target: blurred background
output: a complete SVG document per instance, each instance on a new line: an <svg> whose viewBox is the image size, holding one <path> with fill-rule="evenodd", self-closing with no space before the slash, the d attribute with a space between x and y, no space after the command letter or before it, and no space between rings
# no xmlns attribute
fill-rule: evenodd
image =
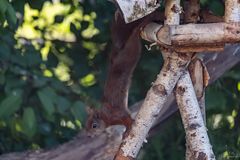
<svg viewBox="0 0 240 160"><path fill-rule="evenodd" d="M84 128L87 115L85 108L89 106L99 107L107 69L108 55L111 47L110 34L110 24L116 7L110 2L105 0L41 0L34 1L28 0L1 0L0 5L0 154L31 149L50 148L68 141ZM207 89L206 97L207 103L207 123L208 131L217 159L238 159L240 154L240 66L239 64ZM177 113L163 125L161 130L144 147L140 154L139 159L146 160L152 159L169 160L184 159L185 151L185 135L179 114ZM162 56L155 47L150 52L143 47L143 52L140 62L135 70L129 97L130 105L144 98L147 91L162 66ZM219 0L201 0L201 6L217 15L224 15L224 3Z"/></svg>

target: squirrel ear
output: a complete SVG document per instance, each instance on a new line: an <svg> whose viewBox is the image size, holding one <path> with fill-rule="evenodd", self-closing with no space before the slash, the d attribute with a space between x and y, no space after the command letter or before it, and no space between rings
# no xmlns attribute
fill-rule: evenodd
<svg viewBox="0 0 240 160"><path fill-rule="evenodd" d="M114 17L115 15L114 19L115 17L115 22L122 21L124 22L124 20L120 9L118 8L115 12L115 13Z"/></svg>
<svg viewBox="0 0 240 160"><path fill-rule="evenodd" d="M86 111L88 115L92 115L94 113L94 109L89 106L86 106Z"/></svg>

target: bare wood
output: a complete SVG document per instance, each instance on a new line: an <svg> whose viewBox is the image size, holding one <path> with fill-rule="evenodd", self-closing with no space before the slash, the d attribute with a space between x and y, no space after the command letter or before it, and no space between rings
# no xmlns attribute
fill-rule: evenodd
<svg viewBox="0 0 240 160"><path fill-rule="evenodd" d="M189 24L177 26L171 26L170 29L170 34L171 32L170 38L170 42L172 42L168 45L185 45L189 46L194 45L208 44L227 43L235 43L240 42L240 23L233 23L229 24L223 23L213 23L209 24Z"/></svg>
<svg viewBox="0 0 240 160"><path fill-rule="evenodd" d="M165 45L171 43L169 39L169 34L166 34L170 32L168 27L163 28L161 29L162 25L160 25L156 23L151 23L147 25L142 29L141 36L142 38L150 42L158 42L159 46L163 48L167 48L174 51L182 53L193 52L212 52L223 51L224 47L224 45L223 43L219 44L204 44L197 46L196 45L192 46L173 46ZM159 37L158 31L159 32L160 30L160 28L162 33ZM163 32L165 32L164 29L166 30L166 33ZM160 40L159 38L160 36Z"/></svg>
<svg viewBox="0 0 240 160"><path fill-rule="evenodd" d="M189 146L191 152L191 156L194 156L189 159L199 159L214 160L215 158L214 153L213 155L212 147L210 144L206 129L198 103L192 83L188 72L185 72L178 81L176 91L176 98L179 108L184 126L184 130L185 128L187 142Z"/></svg>
<svg viewBox="0 0 240 160"><path fill-rule="evenodd" d="M89 137L84 131L78 136L71 141L50 150L32 151L23 152L19 153L15 153L5 154L0 156L0 160L53 160L51 159L60 160L106 160L111 160L115 153L117 148L121 142L121 129L117 128L112 131L104 132L100 134L95 137ZM230 45L232 46L227 46L223 52L214 54L206 54L203 60L207 67L211 78L210 79L209 83L213 83L217 79L224 73L235 65L240 62L240 45ZM175 103L172 95L167 101L169 105L164 105L164 107L160 113L161 117L159 118L157 123L159 127L156 126L155 129L161 129L161 123L163 122L178 109L177 108ZM136 112L140 106L137 106L135 112ZM153 133L158 133L155 131L149 135L153 135ZM172 103L168 102L172 101Z"/></svg>
<svg viewBox="0 0 240 160"><path fill-rule="evenodd" d="M205 46L210 48L211 45L214 49L216 45L218 46L223 44L224 43L236 43L240 42L240 23L211 23L209 24L195 24L175 25L165 26L154 24L150 24L143 28L142 32L141 36L142 34L143 39L148 40L152 42L153 40L157 40L158 43L164 47L174 49L174 47L201 47ZM158 35L148 34L150 30L154 30L157 34ZM160 29L157 31L155 30Z"/></svg>

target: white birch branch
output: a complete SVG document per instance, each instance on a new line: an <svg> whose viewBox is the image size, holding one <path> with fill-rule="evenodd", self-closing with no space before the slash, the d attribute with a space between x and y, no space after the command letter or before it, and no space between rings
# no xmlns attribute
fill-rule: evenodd
<svg viewBox="0 0 240 160"><path fill-rule="evenodd" d="M126 23L130 23L131 22L139 19L151 13L157 9L160 5L157 0L116 0L123 14L124 19Z"/></svg>
<svg viewBox="0 0 240 160"><path fill-rule="evenodd" d="M224 20L226 23L239 22L240 22L240 1L238 0L225 0L225 11ZM238 23L238 27L240 27L239 25Z"/></svg>
<svg viewBox="0 0 240 160"><path fill-rule="evenodd" d="M186 69L187 63L186 59L177 59L178 55L175 53L173 53L173 57L169 57L165 62L163 67L157 79L153 84L153 85L148 92L143 104L136 117L134 123L130 132L126 138L124 139L117 157L127 157L136 158L137 155L151 127L155 121L158 115L166 101L168 96L170 95L177 81L185 69Z"/></svg>
<svg viewBox="0 0 240 160"><path fill-rule="evenodd" d="M199 19L200 5L200 0L192 0L188 1L184 1L184 23L197 23L198 19ZM198 71L202 69L200 65L199 67L196 62L199 62L197 61L192 60L189 66L188 65L188 70L192 71L194 72L190 72L191 79L195 78L196 82L197 83L193 84L194 86L195 94L197 89L198 90L199 88L198 78L201 78L203 77L198 77L199 73L197 74ZM186 138L186 142L185 147L186 145L185 159L187 160L191 160L191 159L193 152L191 151L189 143L188 138ZM202 83L202 79L201 80L200 86ZM202 75L201 73L200 76ZM202 87L201 85L200 87ZM203 113L202 114L203 116Z"/></svg>
<svg viewBox="0 0 240 160"><path fill-rule="evenodd" d="M183 72L186 68L191 57L191 56L184 54L184 55L173 52L173 53L166 52L162 55L164 55L164 65L157 79L153 84L153 85L148 92L146 97L137 115L130 131L127 136L123 141L117 154L115 159L118 160L127 159L131 159L136 158L139 151L142 145L145 140L148 133L153 124L158 116L159 113L163 107L166 101L168 96L171 94L174 87L177 81ZM179 24L180 20L180 15L179 17L180 12L176 11L180 8L180 0L169 0L167 2L165 12L167 16L166 24L172 23L173 24Z"/></svg>
<svg viewBox="0 0 240 160"><path fill-rule="evenodd" d="M189 159L198 159L215 160L215 157L213 153L211 144L210 144L206 129L198 103L192 83L188 72L185 72L181 77L178 82L176 89L176 96L177 104L178 104L185 130L186 134L186 140L189 146L191 152L191 156L194 156Z"/></svg>
<svg viewBox="0 0 240 160"><path fill-rule="evenodd" d="M200 47L204 46L213 47L213 48L218 44L220 45L224 43L236 43L240 42L240 23L220 23L198 24L193 24L175 25L163 26L159 24L154 24L150 23L144 27L141 34L143 39L150 41L154 41L159 43L161 46L170 47L172 46L172 48L177 47L184 47L188 46L193 47ZM154 30L154 33L149 34L151 30Z"/></svg>

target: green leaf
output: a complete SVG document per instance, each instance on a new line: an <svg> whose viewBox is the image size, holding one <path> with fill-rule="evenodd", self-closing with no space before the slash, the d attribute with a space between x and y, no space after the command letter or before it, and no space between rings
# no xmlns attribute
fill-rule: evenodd
<svg viewBox="0 0 240 160"><path fill-rule="evenodd" d="M237 83L237 88L240 93L240 82Z"/></svg>
<svg viewBox="0 0 240 160"><path fill-rule="evenodd" d="M23 133L29 137L30 138L31 138L35 135L36 131L37 125L36 117L33 109L29 107L24 109L22 124L23 128Z"/></svg>
<svg viewBox="0 0 240 160"><path fill-rule="evenodd" d="M0 85L3 85L5 82L5 74L4 73L0 71Z"/></svg>
<svg viewBox="0 0 240 160"><path fill-rule="evenodd" d="M50 124L48 123L42 123L40 124L39 125L39 132L44 135L48 135L52 133L53 133L52 130L52 128Z"/></svg>
<svg viewBox="0 0 240 160"><path fill-rule="evenodd" d="M9 4L7 6L6 17L8 24L12 27L14 27L16 25L17 21L16 13L13 7Z"/></svg>
<svg viewBox="0 0 240 160"><path fill-rule="evenodd" d="M54 106L54 102L56 97L55 91L52 88L48 87L43 89L42 89L37 92L37 94L41 102L44 109L48 114L48 115L52 115L53 114L55 110Z"/></svg>
<svg viewBox="0 0 240 160"><path fill-rule="evenodd" d="M4 15L8 7L8 5L9 5L7 0L1 0L0 5L0 14Z"/></svg>
<svg viewBox="0 0 240 160"><path fill-rule="evenodd" d="M54 147L52 146L56 146L60 143L59 142L56 138L56 136L55 138L52 134L52 136L47 136L49 137L45 138L43 142L44 142L45 147L50 148Z"/></svg>
<svg viewBox="0 0 240 160"><path fill-rule="evenodd" d="M16 11L22 14L24 14L24 8L26 1L27 0L20 0L22 1L18 0L13 0L15 1L11 1L12 6L13 6Z"/></svg>
<svg viewBox="0 0 240 160"><path fill-rule="evenodd" d="M76 101L73 105L71 109L72 114L73 114L76 119L81 120L79 121L83 124L85 124L87 118L87 114L85 104L80 101Z"/></svg>
<svg viewBox="0 0 240 160"><path fill-rule="evenodd" d="M58 96L56 104L57 105L57 109L59 113L64 114L65 113L68 108L69 110L70 105L70 101L65 98L61 96Z"/></svg>
<svg viewBox="0 0 240 160"><path fill-rule="evenodd" d="M11 61L24 67L28 66L27 65L27 61L26 57L20 54L14 54L16 55L11 55Z"/></svg>
<svg viewBox="0 0 240 160"><path fill-rule="evenodd" d="M18 110L19 109L22 102L22 91L20 90L16 90L14 91L4 99L1 101L0 106L0 118L3 118L8 117Z"/></svg>
<svg viewBox="0 0 240 160"><path fill-rule="evenodd" d="M227 72L226 75L225 73L223 77L226 78L231 78L235 80L240 80L240 72L238 71L232 70L234 71Z"/></svg>
<svg viewBox="0 0 240 160"><path fill-rule="evenodd" d="M222 16L224 15L224 7L223 3L222 3L219 1L212 1L209 6L209 8L215 15Z"/></svg>
<svg viewBox="0 0 240 160"><path fill-rule="evenodd" d="M208 0L200 0L200 4L203 6L207 4L208 2Z"/></svg>
<svg viewBox="0 0 240 160"><path fill-rule="evenodd" d="M208 109L220 110L224 110L226 106L227 101L226 98L226 97L222 91L214 89L211 89L209 88L206 93L206 106L208 106Z"/></svg>
<svg viewBox="0 0 240 160"><path fill-rule="evenodd" d="M16 88L20 88L25 87L26 83L27 82L23 80L18 78L17 77L15 74L11 73L12 74L7 74L7 71L5 74L5 83L4 87L5 87L4 89L7 94L11 94L14 89Z"/></svg>
<svg viewBox="0 0 240 160"><path fill-rule="evenodd" d="M9 46L5 43L4 42L0 42L0 49L1 47L0 54L0 59L9 59L10 57L11 52Z"/></svg>
<svg viewBox="0 0 240 160"><path fill-rule="evenodd" d="M2 27L5 21L5 15L4 14L0 14L0 27Z"/></svg>
<svg viewBox="0 0 240 160"><path fill-rule="evenodd" d="M40 88L44 86L48 81L48 79L44 77L39 77L41 76L37 77L38 78L34 79L33 83L34 87Z"/></svg>
<svg viewBox="0 0 240 160"><path fill-rule="evenodd" d="M29 67L30 65L30 67L39 65L41 62L41 57L39 53L32 51L30 52L29 52L24 56L26 56L26 60Z"/></svg>
<svg viewBox="0 0 240 160"><path fill-rule="evenodd" d="M8 126L10 127L12 137L17 138L19 136L19 132L22 132L22 124L21 126L22 120L19 118L21 117L15 117L11 118L8 122Z"/></svg>

